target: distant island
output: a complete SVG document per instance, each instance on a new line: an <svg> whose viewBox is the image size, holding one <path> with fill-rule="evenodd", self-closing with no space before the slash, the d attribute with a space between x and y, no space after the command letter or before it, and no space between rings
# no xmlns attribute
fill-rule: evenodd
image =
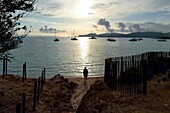
<svg viewBox="0 0 170 113"><path fill-rule="evenodd" d="M81 35L78 36L81 37L92 37L90 36L99 37L136 37L151 38L158 38L156 39L163 37L167 39L170 39L170 32L168 33L154 32L136 32L127 34L115 33L108 33L100 34L92 33Z"/></svg>

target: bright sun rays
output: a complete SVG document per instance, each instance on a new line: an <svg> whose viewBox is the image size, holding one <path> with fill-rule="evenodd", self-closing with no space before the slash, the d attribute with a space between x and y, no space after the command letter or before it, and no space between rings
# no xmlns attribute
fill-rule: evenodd
<svg viewBox="0 0 170 113"><path fill-rule="evenodd" d="M91 6L90 2L86 1L82 1L84 2L80 1L82 2L77 3L75 7L75 12L76 16L81 17L87 17L90 12L90 8Z"/></svg>

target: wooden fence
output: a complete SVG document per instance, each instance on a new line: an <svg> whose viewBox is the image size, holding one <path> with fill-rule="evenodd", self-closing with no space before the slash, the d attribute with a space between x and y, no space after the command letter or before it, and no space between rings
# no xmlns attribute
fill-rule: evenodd
<svg viewBox="0 0 170 113"><path fill-rule="evenodd" d="M154 75L155 74L161 72L166 72L170 66L169 67L170 61L170 52L146 52L148 53L144 53L137 55L128 56L111 58L105 60L105 72L104 79L106 84L113 89L119 91L127 92L131 93L142 94L147 94L147 81L152 79Z"/></svg>
<svg viewBox="0 0 170 113"><path fill-rule="evenodd" d="M28 103L27 99L28 101L28 99L26 95L26 93L22 93L21 101L20 101L15 105L17 106L12 106L11 108L5 109L1 111L0 112L5 113L15 109L15 112L18 113L24 113L29 111L34 112L36 110L36 106L37 106L40 99L40 95L43 93L43 89L46 77L45 78L46 73L46 69L44 68L41 73L41 77L38 78L34 83L34 90L33 99L31 100L34 100L30 103ZM26 61L23 65L23 75L22 80L23 82L27 79L26 74ZM26 105L32 105L32 109L30 111L27 107L26 109ZM3 76L4 79L5 75L5 73ZM5 67L7 66L2 66Z"/></svg>

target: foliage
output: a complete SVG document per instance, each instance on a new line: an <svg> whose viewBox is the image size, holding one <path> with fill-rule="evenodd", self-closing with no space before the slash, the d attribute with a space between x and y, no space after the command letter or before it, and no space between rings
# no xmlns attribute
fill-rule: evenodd
<svg viewBox="0 0 170 113"><path fill-rule="evenodd" d="M30 12L34 10L34 5L36 2L36 0L0 0L0 60L1 60L6 56L10 56L9 51L10 50L17 48L24 37L26 37L31 31L31 29L29 29L25 26L21 26L19 20L19 19L23 17L26 12ZM20 31L23 33L19 35L18 32Z"/></svg>

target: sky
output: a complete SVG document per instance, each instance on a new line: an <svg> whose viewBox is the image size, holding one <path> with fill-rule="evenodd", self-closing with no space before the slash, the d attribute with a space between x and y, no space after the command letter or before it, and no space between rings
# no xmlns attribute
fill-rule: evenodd
<svg viewBox="0 0 170 113"><path fill-rule="evenodd" d="M36 10L32 12L29 12L20 20L22 25L32 26L33 30L30 35L54 35L55 33L60 36L68 36L72 35L72 32L75 31L75 35L85 34L92 33L97 33L97 34L113 32L116 33L120 33L143 32L147 31L162 32L170 32L170 0L59 0L39 0L35 5Z"/></svg>

